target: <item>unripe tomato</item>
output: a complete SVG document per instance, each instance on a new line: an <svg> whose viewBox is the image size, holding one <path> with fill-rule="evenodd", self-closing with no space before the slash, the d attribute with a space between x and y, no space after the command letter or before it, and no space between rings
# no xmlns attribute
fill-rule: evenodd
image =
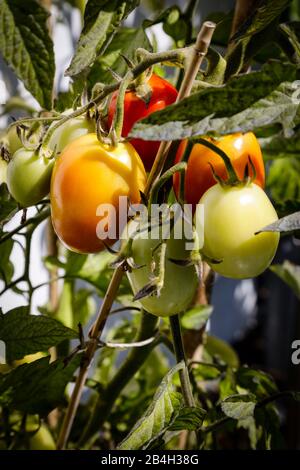
<svg viewBox="0 0 300 470"><path fill-rule="evenodd" d="M90 133L95 132L95 122L91 119L89 119L85 116L82 115L75 118L72 118L57 128L53 133L49 141L48 145L50 149L55 150L56 154L60 153L67 145L83 135ZM63 114L67 115L72 113L74 110L66 110ZM51 124L50 128L54 126L55 122Z"/></svg>
<svg viewBox="0 0 300 470"><path fill-rule="evenodd" d="M56 450L56 445L53 437L50 431L46 425L45 424L41 424L41 425L37 432L34 433L29 439L29 450ZM36 425L29 425L26 430L32 432L35 428L36 430Z"/></svg>
<svg viewBox="0 0 300 470"><path fill-rule="evenodd" d="M136 122L144 118L154 112L162 109L175 102L178 94L177 90L167 81L160 77L152 73L148 83L152 90L151 98L149 103L138 97L134 91L129 91L125 93L124 108L124 118L122 136L126 137L129 133ZM141 139L131 139L130 141L139 154L148 172L151 168L159 147L160 142L156 141L145 141ZM115 113L118 93L119 92L115 92L112 96L108 110L108 124L110 127Z"/></svg>
<svg viewBox="0 0 300 470"><path fill-rule="evenodd" d="M11 156L18 150L24 147L18 135L16 126L14 126L10 128L6 134L5 138L7 142L8 149ZM40 132L42 131L37 130L37 132L33 133L29 138L28 140L29 144L36 144L37 146L40 136Z"/></svg>
<svg viewBox="0 0 300 470"><path fill-rule="evenodd" d="M227 175L225 165L221 157L213 151L198 142L193 147L190 155L188 159L187 169L185 179L185 199L187 203L192 204L194 209L202 196L210 187L216 184L209 162L213 167L217 175L226 181ZM245 168L249 161L249 156L256 170L256 176L255 183L263 188L265 181L265 172L263 158L259 144L255 136L251 131L245 134L239 133L224 136L217 140L207 137L206 139L214 144L226 153L230 159L239 178L243 179ZM183 141L179 147L176 158L176 163L182 159L186 145L186 141ZM174 175L174 186L176 193L178 193L179 181L178 173ZM250 168L249 176L253 175L252 168Z"/></svg>
<svg viewBox="0 0 300 470"><path fill-rule="evenodd" d="M6 183L7 179L7 162L0 157L0 186L2 183Z"/></svg>
<svg viewBox="0 0 300 470"><path fill-rule="evenodd" d="M40 156L33 151L22 148L15 152L12 159L9 163L7 169L7 183L9 191L14 198L21 206L26 207L36 204L48 194L50 189L50 180L54 161Z"/></svg>
<svg viewBox="0 0 300 470"><path fill-rule="evenodd" d="M115 147L103 144L98 141L96 134L88 134L77 139L67 146L56 160L51 181L51 205L53 226L60 240L71 250L83 253L91 253L98 252L104 249L105 245L101 239L103 235L99 226L102 217L97 214L97 210L101 204L109 204L115 209L118 223L119 205L119 196L126 196L133 204L140 201L140 191L143 191L146 183L146 173L141 159L130 143L120 143ZM113 243L118 237L118 232L125 227L117 227L117 237L111 240L106 239L105 243Z"/></svg>
<svg viewBox="0 0 300 470"><path fill-rule="evenodd" d="M279 239L279 234L274 232L265 232L255 235L262 228L278 219L276 212L264 191L254 183L243 186L231 187L223 187L219 184L212 186L200 199L199 204L204 206L204 246L202 251L209 259L221 261L218 263L210 263L211 267L217 272L226 277L241 279L255 277L268 268L277 250Z"/></svg>
<svg viewBox="0 0 300 470"><path fill-rule="evenodd" d="M190 306L194 298L197 288L199 282L195 266L191 265L185 266L174 263L171 259L180 261L187 260L190 256L190 251L186 249L186 244L187 240L183 237L180 239L174 239L174 232L171 232L171 237L167 240L165 260L164 264L165 268L164 283L159 295L154 294L143 298L139 300L143 308L150 313L157 316L166 317L183 312ZM132 245L132 257L134 262L138 267L127 272L128 277L134 294L138 292L152 280L153 276L153 266L155 263L155 273L156 275L160 260L160 251L157 247L160 241L156 239L152 239L151 232L149 238L145 239L143 232L134 237Z"/></svg>

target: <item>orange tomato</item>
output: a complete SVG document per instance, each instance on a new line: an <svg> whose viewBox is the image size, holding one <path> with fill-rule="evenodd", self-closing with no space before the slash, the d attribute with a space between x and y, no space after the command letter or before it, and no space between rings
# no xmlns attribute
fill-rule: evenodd
<svg viewBox="0 0 300 470"><path fill-rule="evenodd" d="M88 134L77 139L67 146L55 162L51 182L51 209L53 226L60 240L71 250L82 253L94 253L103 250L106 244L113 244L124 227L120 227L118 223L119 207L119 196L126 196L131 203L138 203L140 199L140 191L143 191L146 183L146 173L141 159L131 144L127 143L120 143L115 147L100 143L97 138L96 134ZM116 237L105 239L105 243L103 243L105 227L99 228L99 222L106 218L109 223L113 223L112 218L114 214L109 212L108 218L98 212L101 204L109 204L115 209L117 230Z"/></svg>
<svg viewBox="0 0 300 470"><path fill-rule="evenodd" d="M227 173L222 157L200 143L196 143L193 147L188 159L187 168L185 179L185 198L186 202L192 204L194 209L202 196L208 189L216 183L209 163L213 166L217 175L226 181ZM256 178L254 182L263 188L265 181L265 172L263 158L259 144L255 136L251 131L245 134L239 133L224 136L217 140L206 137L207 140L213 143L227 154L231 160L234 168L239 178L243 178L245 169L250 157L256 171ZM179 147L176 158L176 163L180 161L183 157L187 142L183 141ZM179 188L179 174L174 175L174 188L177 195ZM253 175L252 168L250 168L249 176Z"/></svg>

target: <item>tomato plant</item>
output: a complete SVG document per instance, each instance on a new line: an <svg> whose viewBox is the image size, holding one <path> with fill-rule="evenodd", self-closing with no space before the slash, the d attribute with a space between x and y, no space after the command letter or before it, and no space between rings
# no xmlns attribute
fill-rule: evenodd
<svg viewBox="0 0 300 470"><path fill-rule="evenodd" d="M41 156L35 151L21 148L15 152L12 159L9 163L7 169L7 183L10 193L21 206L26 207L36 204L49 193L50 187L50 180L54 161Z"/></svg>
<svg viewBox="0 0 300 470"><path fill-rule="evenodd" d="M105 214L97 215L97 208L103 204L109 204L115 209L118 216L119 196L128 197L132 203L137 203L140 199L139 191L143 191L146 177L143 165L135 149L129 144L119 144L115 147L101 144L98 140L96 134L88 134L77 139L64 150L55 162L51 183L51 206L53 226L61 241L69 248L75 251L85 253L91 253L103 250L106 244L115 243L117 236L111 240L105 236L105 228L97 229L99 223ZM114 221L114 213L108 213L108 225L110 220ZM117 233L123 228L116 227Z"/></svg>
<svg viewBox="0 0 300 470"><path fill-rule="evenodd" d="M175 102L178 94L177 91L169 82L153 73L147 83L150 88L151 98L142 98L134 91L130 91L126 92L124 103L124 120L122 134L125 138L129 133L136 122L157 111ZM139 154L148 172L150 170L154 161L160 142L156 141L145 141L141 139L130 139L131 144L133 145ZM108 110L108 125L110 126L115 113L118 94L116 91L112 96Z"/></svg>
<svg viewBox="0 0 300 470"><path fill-rule="evenodd" d="M237 187L223 187L219 184L214 185L203 195L199 202L204 208L204 243L203 252L209 259L217 261L211 265L215 271L227 277L238 278L256 277L268 268L277 250L280 235L272 232L256 233L262 228L276 221L278 217L274 208L263 190L254 183L245 186Z"/></svg>
<svg viewBox="0 0 300 470"><path fill-rule="evenodd" d="M186 202L195 206L199 201L202 196L212 185L216 184L210 165L212 165L217 175L225 180L227 176L226 168L221 158L212 150L200 143L195 143L188 158L187 169L185 179L185 198ZM265 183L265 172L263 159L260 147L255 135L251 132L244 133L246 134L239 133L223 136L218 139L206 138L208 141L213 143L228 155L239 178L243 178L245 172L245 168L249 165L249 175L253 177L253 171L252 167L249 163L249 157L256 171L255 183L263 188ZM176 161L180 161L183 157L186 146L186 140L180 144L176 157ZM179 175L174 175L174 187L177 194L179 186Z"/></svg>
<svg viewBox="0 0 300 470"><path fill-rule="evenodd" d="M203 450L247 449L252 450L295 449L299 444L298 408L299 388L299 241L300 213L299 112L300 14L297 0L223 1L215 12L213 2L160 2L73 0L0 0L0 32L0 450L93 450L98 464L123 463L122 450L150 450L158 459L156 450L189 450L183 462L179 454L176 463L199 463L193 460ZM179 210L184 223L181 231L175 217ZM168 455L162 454L155 463L167 463ZM125 232L140 223L140 232ZM118 448L120 457L110 454Z"/></svg>

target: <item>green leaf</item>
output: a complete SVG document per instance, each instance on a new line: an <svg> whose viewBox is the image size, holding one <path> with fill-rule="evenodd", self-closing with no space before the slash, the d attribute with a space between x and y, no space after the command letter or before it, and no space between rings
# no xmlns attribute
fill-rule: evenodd
<svg viewBox="0 0 300 470"><path fill-rule="evenodd" d="M0 316L0 339L4 341L6 345L6 356L7 362L23 358L25 355L47 350L49 347L54 346L66 339L73 339L77 337L77 333L69 329L53 318L45 316L30 315L25 312L24 307L18 307Z"/></svg>
<svg viewBox="0 0 300 470"><path fill-rule="evenodd" d="M239 359L236 353L233 349L228 343L224 341L219 338L209 335L207 335L205 345L205 351L209 353L211 357L216 357L224 363L234 368L239 367Z"/></svg>
<svg viewBox="0 0 300 470"><path fill-rule="evenodd" d="M252 394L238 394L236 395L231 395L221 402L221 409L225 415L236 420L244 420L253 417L256 404L255 396Z"/></svg>
<svg viewBox="0 0 300 470"><path fill-rule="evenodd" d="M108 84L112 82L113 78L108 69L108 67L122 77L124 76L128 69L128 67L125 61L121 56L121 53L129 59L134 60L137 47L141 47L150 50L151 48L149 41L143 29L141 28L121 28L116 34L106 50L97 60L92 68L88 78L90 88L92 88L95 83L99 82Z"/></svg>
<svg viewBox="0 0 300 470"><path fill-rule="evenodd" d="M278 389L274 380L272 376L263 371L256 369L250 368L245 366L239 368L236 372L236 379L239 386L253 393L256 397L260 399L278 392Z"/></svg>
<svg viewBox="0 0 300 470"><path fill-rule="evenodd" d="M281 133L273 136L259 139L260 145L263 151L263 155L265 160L289 157L295 158L299 158L300 150L300 130L298 130L289 138L285 136Z"/></svg>
<svg viewBox="0 0 300 470"><path fill-rule="evenodd" d="M52 94L55 66L54 59L53 44L48 32L48 27L47 22L50 14L35 0L0 0L0 51L4 59L13 70L31 94L35 97L42 107L48 109L52 109Z"/></svg>
<svg viewBox="0 0 300 470"><path fill-rule="evenodd" d="M177 392L175 392L172 383L172 379L175 373L176 373L185 366L181 363L170 370L163 380L154 397L153 401L141 419L136 424L127 437L123 440L119 446L119 450L136 450L145 448L155 439L159 437L162 433L170 424L174 415L179 409L181 406L181 395Z"/></svg>
<svg viewBox="0 0 300 470"><path fill-rule="evenodd" d="M0 186L0 227L1 227L7 222L15 215L18 210L18 205L16 201L11 197L6 184L2 183Z"/></svg>
<svg viewBox="0 0 300 470"><path fill-rule="evenodd" d="M200 330L204 327L212 312L214 308L210 305L200 305L196 306L185 313L181 316L181 324L183 328L187 329Z"/></svg>
<svg viewBox="0 0 300 470"><path fill-rule="evenodd" d="M218 133L225 133L249 130L276 122L280 122L287 128L294 125L293 121L299 106L299 101L294 99L299 83L278 86L287 80L295 81L297 77L297 69L295 65L271 61L259 71L231 78L226 85L218 87L210 87L192 95L176 104L171 105L164 109L159 111L136 123L129 137L139 137L145 140L174 140L186 138L214 131Z"/></svg>
<svg viewBox="0 0 300 470"><path fill-rule="evenodd" d="M300 158L284 157L273 161L269 171L267 182L267 187L270 189L272 198L276 204L280 206L287 202L292 202L300 208Z"/></svg>
<svg viewBox="0 0 300 470"><path fill-rule="evenodd" d="M300 266L294 264L287 260L285 260L282 265L277 264L270 267L271 271L275 273L279 277L290 287L296 296L300 299ZM299 229L300 227L300 212L299 214Z"/></svg>
<svg viewBox="0 0 300 470"><path fill-rule="evenodd" d="M89 0L86 6L84 16L84 26L79 39L76 52L69 67L65 73L72 77L84 72L92 66L97 58L103 54L116 32L121 23L138 4L139 0L132 0L128 1L120 0Z"/></svg>
<svg viewBox="0 0 300 470"><path fill-rule="evenodd" d="M12 239L9 239L3 243L0 244L0 258L1 262L0 267L0 279L4 281L5 285L7 285L11 280L14 273L14 268L13 264L10 260L10 256L13 248L14 243Z"/></svg>
<svg viewBox="0 0 300 470"><path fill-rule="evenodd" d="M240 72L245 64L248 64L250 58L258 52L268 40L269 33L272 33L281 14L287 7L291 0L266 0L263 2L259 3L259 5L240 27L232 39L234 41L234 45L230 50L227 59L228 64L226 73L227 77ZM255 42L256 36L260 37ZM255 48L253 45L253 40L255 43Z"/></svg>
<svg viewBox="0 0 300 470"><path fill-rule="evenodd" d="M286 233L287 232L291 232L300 230L300 212L296 212L294 213L284 217L273 223L261 229L258 233L266 231L266 232L270 231Z"/></svg>
<svg viewBox="0 0 300 470"><path fill-rule="evenodd" d="M300 22L290 22L279 25L280 36L281 38L280 45L289 58L294 62L299 64L300 60Z"/></svg>
<svg viewBox="0 0 300 470"><path fill-rule="evenodd" d="M204 409L197 407L182 407L179 411L176 417L173 422L168 429L170 431L187 430L191 431L200 429L201 426L206 415L206 411Z"/></svg>
<svg viewBox="0 0 300 470"><path fill-rule="evenodd" d="M72 378L74 373L80 364L81 356L75 356L65 368L63 361L59 360L49 364L49 356L27 364L22 365L13 370L9 374L0 375L0 404L4 406L31 414L38 414L45 417L51 410L64 403L64 391L66 386Z"/></svg>

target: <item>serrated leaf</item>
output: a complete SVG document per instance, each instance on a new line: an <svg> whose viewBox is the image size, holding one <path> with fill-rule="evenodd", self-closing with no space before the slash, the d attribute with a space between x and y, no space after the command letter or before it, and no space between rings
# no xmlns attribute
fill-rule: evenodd
<svg viewBox="0 0 300 470"><path fill-rule="evenodd" d="M66 386L72 378L74 373L80 364L81 356L75 356L65 368L63 361L59 360L49 364L49 356L27 364L22 365L13 370L9 374L0 375L0 404L4 406L31 414L37 414L45 416L53 409L64 402L64 391Z"/></svg>
<svg viewBox="0 0 300 470"><path fill-rule="evenodd" d="M168 429L170 431L187 430L191 431L200 429L206 414L206 412L204 409L197 407L183 407L178 413L178 414L171 425Z"/></svg>
<svg viewBox="0 0 300 470"><path fill-rule="evenodd" d="M263 155L265 160L289 157L295 158L299 158L300 150L300 132L298 129L292 136L288 138L281 133L268 137L259 139L260 145L263 151Z"/></svg>
<svg viewBox="0 0 300 470"><path fill-rule="evenodd" d="M107 48L104 55L103 54L97 59L88 76L89 87L92 88L96 82L107 83L112 83L112 76L108 69L109 68L122 77L124 76L128 69L126 62L121 56L121 53L129 59L133 61L137 47L141 47L150 50L151 48L149 41L143 29L141 28L121 28L116 34Z"/></svg>
<svg viewBox="0 0 300 470"><path fill-rule="evenodd" d="M249 62L250 58L258 52L268 40L269 32L273 33L280 15L287 7L291 0L266 0L259 3L257 8L253 8L252 12L231 39L233 42L233 47L230 48L227 58L227 64L226 76L228 77L234 74L238 74L242 70L243 66ZM255 47L251 42L255 41ZM258 39L256 42L255 40L258 35Z"/></svg>
<svg viewBox="0 0 300 470"><path fill-rule="evenodd" d="M54 346L66 339L73 339L77 337L77 332L65 327L64 325L53 318L39 315L29 315L27 309L23 307L18 307L0 316L0 339L4 341L6 345L6 356L7 362L23 358L25 355L47 350L49 347Z"/></svg>
<svg viewBox="0 0 300 470"><path fill-rule="evenodd" d="M252 130L256 127L268 126L275 122L280 122L286 130L297 124L295 119L299 106L299 100L294 99L299 87L299 82L283 84L287 80L295 81L297 77L297 69L295 65L271 61L259 71L231 78L226 85L218 87L210 87L194 94L176 104L171 105L164 109L159 111L136 123L131 132L129 137L139 137L145 140L178 140L212 132L223 134L235 132Z"/></svg>
<svg viewBox="0 0 300 470"><path fill-rule="evenodd" d="M282 265L273 265L270 267L271 271L275 273L279 277L290 287L296 296L300 299L300 266L294 264L287 260L285 260ZM299 214L299 228L300 226L300 212Z"/></svg>
<svg viewBox="0 0 300 470"><path fill-rule="evenodd" d="M176 373L185 366L181 362L169 371L169 372L162 381L154 397L153 401L141 419L136 424L129 434L118 447L119 450L134 450L143 449L155 439L169 426L174 415L179 409L181 407L182 399L181 394L175 392L172 383L172 379L175 373Z"/></svg>
<svg viewBox="0 0 300 470"><path fill-rule="evenodd" d="M47 22L50 14L36 0L0 0L0 50L4 59L13 70L28 90L45 109L52 109L52 94L55 66L54 59L53 44L48 32Z"/></svg>
<svg viewBox="0 0 300 470"><path fill-rule="evenodd" d="M281 34L281 38L280 45L289 58L296 63L300 63L300 22L293 21L295 22L290 22L279 25L279 30Z"/></svg>
<svg viewBox="0 0 300 470"><path fill-rule="evenodd" d="M181 316L181 324L183 328L188 329L199 330L203 328L213 311L213 306L209 305L199 305L189 310Z"/></svg>
<svg viewBox="0 0 300 470"><path fill-rule="evenodd" d="M284 157L284 158L274 160L269 170L267 182L267 186L271 192L272 198L275 204L282 205L286 201L295 202L300 209L300 180L299 176L300 168L300 158Z"/></svg>
<svg viewBox="0 0 300 470"><path fill-rule="evenodd" d="M89 0L85 8L84 19L84 26L79 39L76 52L69 67L65 74L73 77L85 71L93 65L96 59L103 54L111 41L121 23L138 4L140 0L132 0L128 1L120 0Z"/></svg>
<svg viewBox="0 0 300 470"><path fill-rule="evenodd" d="M240 395L231 395L221 402L221 409L225 415L236 420L242 420L247 419L253 417L256 404L255 397L253 394L247 394L243 395L239 394Z"/></svg>
<svg viewBox="0 0 300 470"><path fill-rule="evenodd" d="M236 380L239 386L249 391L254 394L258 398L263 398L270 395L275 394L278 392L277 386L272 376L263 371L248 367L244 366L239 368L236 372Z"/></svg>

